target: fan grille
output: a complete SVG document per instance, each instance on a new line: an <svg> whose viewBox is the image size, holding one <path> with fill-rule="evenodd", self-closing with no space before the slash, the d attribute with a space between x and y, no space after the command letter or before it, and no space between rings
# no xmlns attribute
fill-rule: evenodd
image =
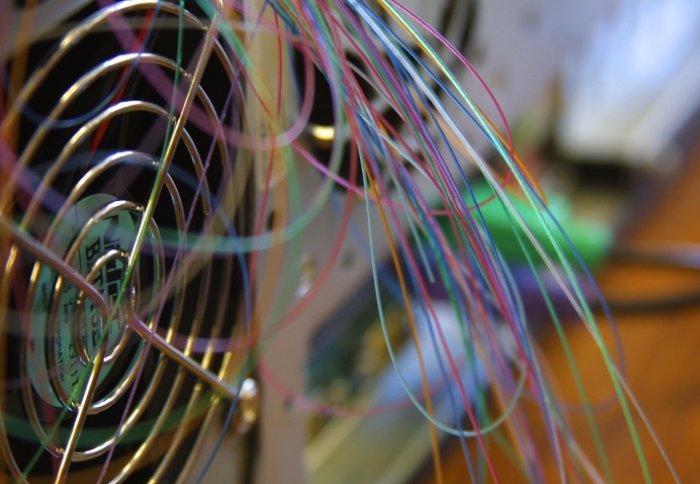
<svg viewBox="0 0 700 484"><path fill-rule="evenodd" d="M240 126L243 85L232 53L225 50L212 23L192 2L185 10L171 2L129 1L106 6L90 5L8 60L6 72L26 74L21 90L13 94L2 123L3 137L17 154L1 196L4 272L0 289L0 337L7 356L1 368L3 423L0 441L9 470L16 479L65 478L169 481L197 469L190 452L206 425L221 414L218 395L236 396L236 370L242 359L223 344L236 334L235 320L241 311L245 260L229 251L211 252L212 242L245 233L250 215L249 170L221 132Z"/></svg>

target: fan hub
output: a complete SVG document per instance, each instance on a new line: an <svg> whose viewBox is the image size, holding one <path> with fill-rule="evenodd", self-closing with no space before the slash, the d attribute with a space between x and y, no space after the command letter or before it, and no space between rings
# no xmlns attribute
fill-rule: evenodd
<svg viewBox="0 0 700 484"><path fill-rule="evenodd" d="M74 395L80 395L80 371L97 355L101 344L106 344L100 382L108 375L114 362L127 345L129 339L124 309L125 305L136 306L138 291L138 273L136 269L127 290L122 288L129 257L126 251L132 243L136 228L132 214L125 210L114 211L99 219L94 218L95 211L114 201L112 196L100 194L83 198L66 215L54 239L53 249L66 252L66 261L83 274L103 295L110 309L110 320L105 324L96 306L81 290L57 278L53 271L43 267L39 275L34 299L32 323L32 338L27 362L29 375L37 392L46 402L58 406L74 401Z"/></svg>

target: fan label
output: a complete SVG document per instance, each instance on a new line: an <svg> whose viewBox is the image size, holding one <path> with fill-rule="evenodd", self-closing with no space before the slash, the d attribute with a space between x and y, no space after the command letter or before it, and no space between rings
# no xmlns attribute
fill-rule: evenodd
<svg viewBox="0 0 700 484"><path fill-rule="evenodd" d="M126 329L117 316L107 323L103 322L100 332L101 316L93 301L83 296L82 317L76 319L77 304L80 290L64 279L58 299L54 295L58 275L51 269L43 265L35 286L27 356L27 370L34 389L43 400L55 406L62 406L50 382L50 377L55 376L63 392L73 398L79 398L81 375L87 368L79 359L74 342L79 338L89 357L94 357L101 342L101 335L106 332L107 344L107 354L118 345ZM131 213L119 210L93 225L83 240L71 265L84 276L88 275L99 258L113 250L128 250L136 232L136 225ZM116 198L105 194L97 194L83 198L67 213L58 230L51 246L53 252L64 257L74 244L80 232L94 213ZM103 295L112 309L115 305L121 289L122 280L126 267L126 261L119 257L109 259L101 265L90 281ZM113 362L102 366L98 382L102 382L112 367ZM53 331L50 326L53 312Z"/></svg>

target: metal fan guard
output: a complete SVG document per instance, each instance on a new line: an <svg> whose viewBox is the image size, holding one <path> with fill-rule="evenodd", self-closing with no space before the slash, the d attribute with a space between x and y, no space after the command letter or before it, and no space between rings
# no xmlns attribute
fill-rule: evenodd
<svg viewBox="0 0 700 484"><path fill-rule="evenodd" d="M145 467L154 481L191 474L199 465L187 451L221 414L220 395L233 402L239 397L234 353L194 343L233 336L232 306L226 302L240 271L233 254L216 257L188 243L195 237L225 236L244 210L245 185L231 180L248 177L242 163L232 163L237 155L215 131L234 104L218 106L207 92L204 77L215 61L230 87L241 83L231 56L216 37L210 20L167 2L140 0L117 3L94 11L67 31L46 61L38 65L6 113L3 126L6 137L16 133L34 102L73 49L94 41L96 33L108 30L124 20L153 15L153 36L169 21L178 20L201 38L201 49L193 54L191 66L146 48L114 54L81 73L51 108L16 152L20 153L0 198L2 247L6 262L0 286L0 345L7 348L19 342L19 365L3 364L0 441L6 464L16 480L33 479L38 461L52 462L57 483L69 477L96 478L101 471L112 482L143 478ZM97 110L75 126L63 126L75 103L108 77L116 77L121 94L106 102L96 98ZM84 150L90 141L103 137L110 124L150 134L140 144L89 153ZM148 71L180 78L183 89L164 96L162 104L138 97L140 86L149 82ZM68 129L72 134L42 173L46 145L53 134ZM187 118L193 108L205 114L211 130L204 146L202 131ZM147 199L131 196L139 176L150 179ZM211 155L206 150L216 151L217 180L209 176ZM83 376L66 385L67 372L78 368ZM129 119L153 119L152 126L129 125ZM102 280L117 271L120 279L111 286ZM102 469L107 454L113 461ZM114 220L120 221L107 239ZM87 313L97 325L88 326ZM112 427L103 426L107 415ZM75 352L63 355L64 347Z"/></svg>

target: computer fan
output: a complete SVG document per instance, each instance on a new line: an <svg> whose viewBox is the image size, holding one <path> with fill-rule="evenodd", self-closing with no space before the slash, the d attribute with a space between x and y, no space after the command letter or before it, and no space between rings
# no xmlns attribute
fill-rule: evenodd
<svg viewBox="0 0 700 484"><path fill-rule="evenodd" d="M196 6L153 1L130 1L110 4L89 1L43 31L41 37L16 48L5 61L6 103L1 124L5 146L2 195L3 244L2 315L2 449L13 480L56 477L56 481L134 480L172 481L201 473L207 460L199 458L203 442L222 432L230 405L243 393L252 399L256 390L242 352L224 351L214 343L246 334L243 316L246 259L227 250L212 253L210 239L248 233L252 214L250 164L216 133L222 124L235 127L241 124L243 84L236 56L221 43L211 20ZM19 25L34 13L28 2L14 25ZM224 432L236 432L233 422ZM71 279L66 270L80 277Z"/></svg>

